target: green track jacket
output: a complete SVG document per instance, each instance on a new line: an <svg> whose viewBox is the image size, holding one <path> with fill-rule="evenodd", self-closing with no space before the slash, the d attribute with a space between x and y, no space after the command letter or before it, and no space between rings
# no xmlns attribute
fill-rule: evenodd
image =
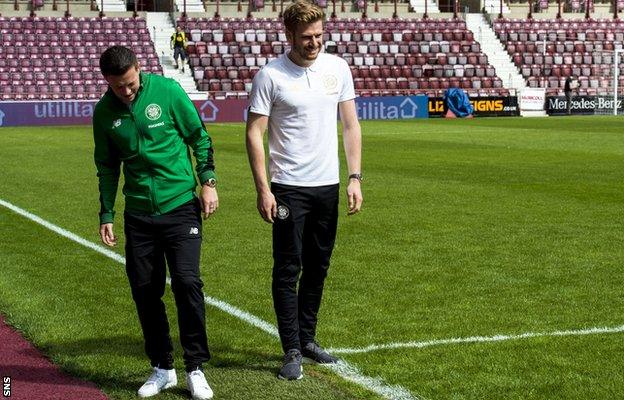
<svg viewBox="0 0 624 400"><path fill-rule="evenodd" d="M94 157L98 175L101 208L100 213L100 224L113 222L115 201L122 162L125 181L123 192L125 196L127 212L144 215L157 215L166 213L191 200L195 195L196 182L193 172L189 146L194 152L197 176L202 184L207 180L215 177L212 144L201 119L191 100L176 81L157 75L140 73L141 86L130 108L121 102L110 89L96 105L93 118L93 130L95 146Z"/></svg>

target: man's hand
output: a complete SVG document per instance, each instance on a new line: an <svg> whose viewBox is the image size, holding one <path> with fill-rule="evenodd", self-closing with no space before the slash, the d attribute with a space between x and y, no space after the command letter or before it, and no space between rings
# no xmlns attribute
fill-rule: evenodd
<svg viewBox="0 0 624 400"><path fill-rule="evenodd" d="M355 179L350 179L347 189L348 209L348 215L353 215L360 211L362 206L363 198L361 190L361 184L359 180Z"/></svg>
<svg viewBox="0 0 624 400"><path fill-rule="evenodd" d="M202 185L200 197L200 201L202 209L204 219L209 218L217 209L219 205L217 192L216 188L206 185Z"/></svg>
<svg viewBox="0 0 624 400"><path fill-rule="evenodd" d="M114 247L117 243L117 239L114 235L113 230L113 223L106 223L100 225L100 236L103 243L110 247Z"/></svg>
<svg viewBox="0 0 624 400"><path fill-rule="evenodd" d="M268 223L273 223L274 219L277 215L277 204L274 195L269 191L258 192L257 199L257 207L261 217Z"/></svg>

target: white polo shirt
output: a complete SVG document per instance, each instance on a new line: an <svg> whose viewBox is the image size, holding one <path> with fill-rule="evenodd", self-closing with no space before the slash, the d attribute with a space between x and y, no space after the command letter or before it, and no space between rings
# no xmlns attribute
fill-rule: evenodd
<svg viewBox="0 0 624 400"><path fill-rule="evenodd" d="M312 66L306 68L296 65L285 54L264 66L254 77L250 98L250 112L268 116L269 148L269 174L272 182L289 185L312 187L339 183L339 170L337 124L337 109L338 103L354 99L355 95L351 72L346 61L336 56L324 53L320 53Z"/></svg>

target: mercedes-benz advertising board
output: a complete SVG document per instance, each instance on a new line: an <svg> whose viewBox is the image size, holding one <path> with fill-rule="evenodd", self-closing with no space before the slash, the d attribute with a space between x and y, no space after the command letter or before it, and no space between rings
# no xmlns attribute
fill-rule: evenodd
<svg viewBox="0 0 624 400"><path fill-rule="evenodd" d="M613 114L614 108L614 98L606 96L572 96L570 114L575 115ZM548 115L567 115L567 102L565 96L549 96L546 100L546 111ZM622 100L618 98L617 103L618 115L621 115L624 110Z"/></svg>

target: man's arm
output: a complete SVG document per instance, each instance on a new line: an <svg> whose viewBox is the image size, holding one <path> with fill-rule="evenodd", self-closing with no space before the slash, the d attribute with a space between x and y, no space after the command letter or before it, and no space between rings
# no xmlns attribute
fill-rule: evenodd
<svg viewBox="0 0 624 400"><path fill-rule="evenodd" d="M349 174L361 173L361 130L357 115L354 99L339 103L339 108L340 116L343 126L343 140ZM350 178L347 187L348 209L348 214L351 215L360 211L362 206L363 198L361 190L361 183L359 179Z"/></svg>
<svg viewBox="0 0 624 400"><path fill-rule="evenodd" d="M263 140L264 133L268 124L268 116L253 113L249 111L246 127L246 144L249 161L253 176L257 193L257 208L262 218L267 222L272 223L277 214L277 206L274 195L271 192L268 182L265 164L265 156Z"/></svg>
<svg viewBox="0 0 624 400"><path fill-rule="evenodd" d="M94 158L99 182L100 204L100 211L99 215L100 223L100 236L103 243L109 246L116 246L116 239L113 232L113 222L115 213L114 208L120 173L120 166L121 162L116 147L110 141L107 135L101 128L101 124L95 116L93 130L95 148L94 149Z"/></svg>
<svg viewBox="0 0 624 400"><path fill-rule="evenodd" d="M216 175L214 171L214 165L212 141L208 134L195 106L179 84L175 83L172 86L172 112L178 129L184 140L184 142L192 148L196 162L196 172L201 185L200 198L204 218L207 218L216 211L219 205L217 191L215 187L208 186L207 182L212 178L216 179Z"/></svg>

